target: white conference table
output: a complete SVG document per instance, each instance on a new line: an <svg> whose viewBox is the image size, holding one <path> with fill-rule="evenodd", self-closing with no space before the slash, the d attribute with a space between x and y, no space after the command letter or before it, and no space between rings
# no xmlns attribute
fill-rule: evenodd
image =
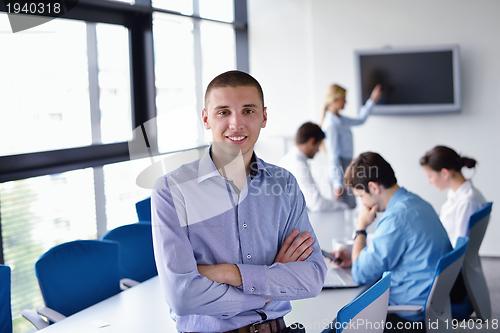
<svg viewBox="0 0 500 333"><path fill-rule="evenodd" d="M169 308L164 300L158 277L154 277L142 283L81 311L40 331L44 333L56 332L59 333L70 333L136 333L177 332L175 323L170 317Z"/></svg>
<svg viewBox="0 0 500 333"><path fill-rule="evenodd" d="M177 332L174 321L170 317L169 308L164 300L158 277L154 277L138 285L79 312L42 330L45 333L84 333L129 333L145 332L149 333L164 332ZM324 290L315 298L292 301L292 311L284 317L288 326L295 322L300 322L305 326L308 332L319 332L335 318L338 310L358 296L366 287L338 289ZM317 234L318 240L323 248L329 250L328 243L331 248L331 237L342 238L351 231L343 223L344 212L335 212L326 214L310 214L311 222Z"/></svg>
<svg viewBox="0 0 500 333"><path fill-rule="evenodd" d="M352 210L347 211L341 210L340 211L308 213L311 224L314 229L316 236L321 248L328 251L333 250L332 245L332 239L334 239L340 243L347 243L352 242L352 237L354 229L354 223L352 222L353 216ZM346 216L348 220L346 222Z"/></svg>

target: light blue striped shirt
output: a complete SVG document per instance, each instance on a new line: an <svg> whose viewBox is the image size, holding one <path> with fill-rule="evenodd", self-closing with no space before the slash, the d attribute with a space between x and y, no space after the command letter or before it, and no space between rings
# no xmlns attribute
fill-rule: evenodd
<svg viewBox="0 0 500 333"><path fill-rule="evenodd" d="M351 127L362 125L370 114L375 104L370 98L359 111L358 117L354 118L346 117L342 115L337 116L331 112L327 111L324 118L323 123L321 127L326 136L324 140L328 158L329 174L332 181L332 185L334 189L343 187L343 173L341 161L341 158L352 160L353 156L353 137Z"/></svg>
<svg viewBox="0 0 500 333"><path fill-rule="evenodd" d="M183 166L160 179L152 195L152 219L155 256L162 288L178 330L184 332L222 332L235 329L262 320L257 311L266 315L268 320L283 316L291 310L290 300L317 296L322 289L326 267L317 241L313 245L313 253L306 261L283 264L273 262L285 238L296 228L301 232L308 231L316 239L307 214L304 198L294 177L285 169L266 163L257 157L252 164L253 175L248 176L246 183L240 193L232 187L229 180L221 176L215 167L207 151L201 159ZM239 288L214 282L198 274L197 265L210 265L224 263L237 264L244 284ZM273 300L266 304L267 297Z"/></svg>
<svg viewBox="0 0 500 333"><path fill-rule="evenodd" d="M423 306L432 283L438 260L445 254L453 249L445 230L432 206L418 196L401 187L393 195L377 226L371 243L362 250L358 258L352 265L352 274L354 279L360 283L370 283L381 277L384 271L391 271L391 283L389 301L389 305L418 305ZM397 313L399 316L412 321L424 321L424 314Z"/></svg>

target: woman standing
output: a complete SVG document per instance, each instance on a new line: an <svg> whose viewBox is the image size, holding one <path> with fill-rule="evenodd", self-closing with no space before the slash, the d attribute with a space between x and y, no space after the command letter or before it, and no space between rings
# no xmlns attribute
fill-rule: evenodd
<svg viewBox="0 0 500 333"><path fill-rule="evenodd" d="M463 167L474 168L477 162L474 159L458 155L453 149L443 146L436 146L422 157L420 161L424 171L428 178L428 182L440 190L448 189L448 199L441 208L440 217L442 223L448 234L451 243L454 247L459 236L463 237L467 235L470 216L475 212L485 206L487 202L482 195L472 184L471 180L466 180L461 171Z"/></svg>
<svg viewBox="0 0 500 333"><path fill-rule="evenodd" d="M335 84L329 87L327 93L323 112L322 129L325 133L326 137L324 141L327 154L330 180L331 181L335 199L345 201L351 209L356 206L354 194L344 191L343 180L344 171L353 159L353 137L351 127L363 124L372 111L373 107L380 99L382 95L380 84L375 87L372 92L370 97L364 106L360 109L358 117L351 118L340 115L340 111L344 108L346 101L346 90Z"/></svg>

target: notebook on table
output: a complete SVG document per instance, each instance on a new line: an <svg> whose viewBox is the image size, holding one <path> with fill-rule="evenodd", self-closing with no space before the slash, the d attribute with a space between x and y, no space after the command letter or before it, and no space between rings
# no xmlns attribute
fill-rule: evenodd
<svg viewBox="0 0 500 333"><path fill-rule="evenodd" d="M323 289L346 288L354 288L359 286L359 284L355 282L352 277L350 268L342 268L330 262L326 262L328 268L324 284Z"/></svg>

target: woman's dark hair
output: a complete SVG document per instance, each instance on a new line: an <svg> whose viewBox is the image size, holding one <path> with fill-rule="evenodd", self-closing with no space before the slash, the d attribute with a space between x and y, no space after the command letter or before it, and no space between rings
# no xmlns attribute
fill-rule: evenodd
<svg viewBox="0 0 500 333"><path fill-rule="evenodd" d="M458 154L452 149L448 147L444 146L436 146L431 150L426 153L420 160L420 164L423 166L427 166L431 169L438 172L444 169L458 171L459 173L464 166L468 168L474 168L477 162L473 159L468 157L463 157Z"/></svg>
<svg viewBox="0 0 500 333"><path fill-rule="evenodd" d="M307 142L310 138L314 138L314 143L321 141L325 138L325 134L318 125L311 122L306 122L299 128L296 134L296 144L303 144Z"/></svg>
<svg viewBox="0 0 500 333"><path fill-rule="evenodd" d="M366 152L361 154L351 162L344 175L344 182L347 187L363 190L367 193L369 193L368 182L374 182L383 185L386 189L391 187L398 182L397 181L395 174L390 164L377 153L371 152Z"/></svg>

